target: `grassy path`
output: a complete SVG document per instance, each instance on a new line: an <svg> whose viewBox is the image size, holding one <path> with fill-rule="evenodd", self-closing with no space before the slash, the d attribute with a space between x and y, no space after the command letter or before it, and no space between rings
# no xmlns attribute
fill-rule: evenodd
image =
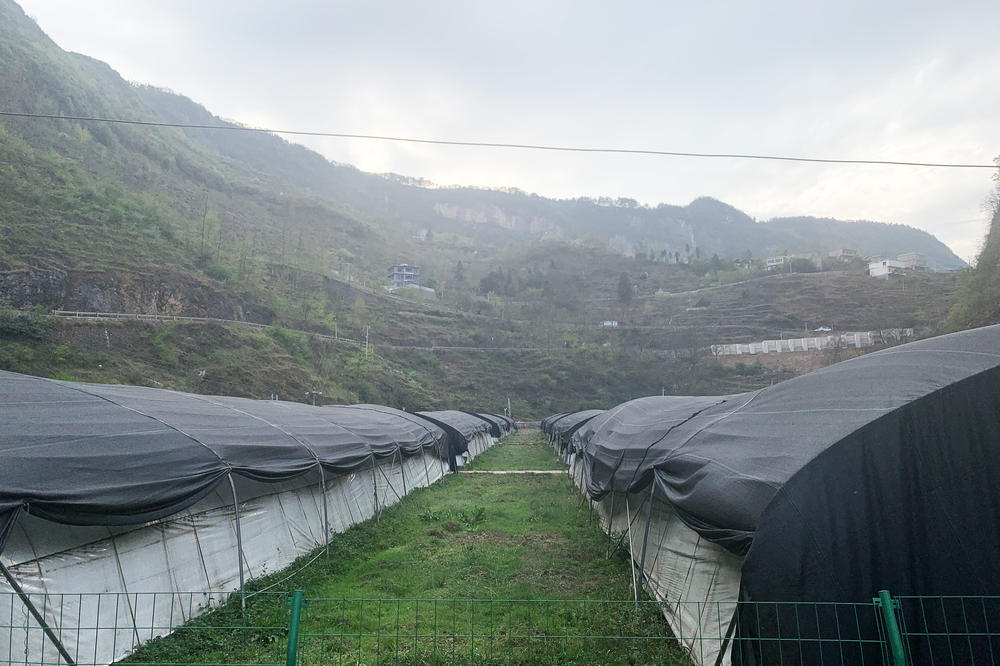
<svg viewBox="0 0 1000 666"><path fill-rule="evenodd" d="M329 558L321 557L284 585L284 590L302 589L312 601L305 614L300 663L634 663L683 663L673 641L637 641L533 640L524 636L604 635L625 630L649 636L662 636L667 629L652 605L636 616L631 600L631 574L624 554L605 559L606 535L588 523L588 510L565 475L458 474L450 475L432 487L417 490L383 513L380 523L367 522L333 538ZM136 663L164 659L192 663L284 663L284 635L274 629L266 637L232 632L234 638L224 646L215 642L206 653L206 641L188 641L179 636L155 642L135 656ZM537 430L514 434L473 462L474 470L561 469L561 465ZM261 595L253 599L245 617L251 625L276 628L287 625L288 609L280 605L284 597ZM240 626L239 600L202 620L217 626ZM567 603L559 600L611 600L607 603ZM396 641L396 633L410 638Z"/></svg>

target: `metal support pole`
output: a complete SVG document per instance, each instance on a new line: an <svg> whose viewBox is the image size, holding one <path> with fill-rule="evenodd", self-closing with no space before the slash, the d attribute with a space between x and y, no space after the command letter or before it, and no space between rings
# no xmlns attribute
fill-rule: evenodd
<svg viewBox="0 0 1000 666"><path fill-rule="evenodd" d="M376 522L380 523L380 512L377 489L376 463L374 453L371 457L372 461L372 474L374 494L374 503Z"/></svg>
<svg viewBox="0 0 1000 666"><path fill-rule="evenodd" d="M611 549L610 551L612 536L612 528L614 511L615 495L613 489L611 492L611 503L610 512L608 518L608 541L606 549L606 559L610 557Z"/></svg>
<svg viewBox="0 0 1000 666"><path fill-rule="evenodd" d="M292 607L289 624L288 638L288 642L286 650L286 666L295 666L297 662L297 648L300 623L301 611L303 603L303 594L302 590L295 590L292 597L287 601Z"/></svg>
<svg viewBox="0 0 1000 666"><path fill-rule="evenodd" d="M228 477L232 491L234 506L238 556L241 603L241 610L245 612L246 604L244 564L239 511L239 506L237 494L231 472Z"/></svg>
<svg viewBox="0 0 1000 666"><path fill-rule="evenodd" d="M879 590L877 598L873 600L876 605L880 606L884 621L892 659L893 666L906 666L906 660L904 648L895 612L896 602L892 599L889 590Z"/></svg>
<svg viewBox="0 0 1000 666"><path fill-rule="evenodd" d="M639 574L643 579L648 579L644 568L646 556L647 543L649 534L655 491L655 477L651 484L651 489L649 499L649 504L642 545L642 551L640 559Z"/></svg>
<svg viewBox="0 0 1000 666"><path fill-rule="evenodd" d="M325 553L327 557L329 557L330 547L329 549L330 536L330 532L328 516L328 505L324 471L321 464L319 467L321 486L321 490L323 502L324 541L325 547Z"/></svg>
<svg viewBox="0 0 1000 666"><path fill-rule="evenodd" d="M4 565L0 562L0 572L14 590L17 595L42 629L45 634L56 648L59 653L65 662L71 666L75 666L75 662L61 642L49 626L42 615L33 604L23 589Z"/></svg>
<svg viewBox="0 0 1000 666"><path fill-rule="evenodd" d="M429 471L427 466L426 457L426 450L422 447L420 452L421 460L423 464L425 471L425 487L430 487L431 483L429 476Z"/></svg>
<svg viewBox="0 0 1000 666"><path fill-rule="evenodd" d="M406 482L404 464L401 448L397 446L397 452L399 457L401 474L403 490L404 491L403 496L405 497L408 493Z"/></svg>
<svg viewBox="0 0 1000 666"><path fill-rule="evenodd" d="M629 549L630 567L633 593L635 604L635 609L637 616L639 611L637 587L632 539L631 519L628 496L627 490L625 493L626 512L626 516L628 523L628 529L627 536L629 543Z"/></svg>

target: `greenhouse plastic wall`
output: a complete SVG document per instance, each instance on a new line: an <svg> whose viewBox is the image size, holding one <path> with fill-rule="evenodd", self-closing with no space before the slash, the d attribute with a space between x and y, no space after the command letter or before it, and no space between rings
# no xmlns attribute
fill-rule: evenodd
<svg viewBox="0 0 1000 666"><path fill-rule="evenodd" d="M80 527L61 525L23 515L0 559L58 635L63 627L114 627L118 629L73 632L71 656L78 654L88 663L110 663L127 655L136 643L166 633L203 611L223 603L229 594L239 593L241 574L238 553L242 550L242 574L246 580L279 571L326 543L329 537L371 517L418 487L428 486L443 477L448 468L431 450L420 455L375 459L373 467L326 479L314 472L284 483L265 484L233 476L239 503L240 542L230 485L224 481L207 497L188 510L167 519L132 528ZM0 663L61 663L58 651L29 612L4 581L0 584ZM157 607L140 601L154 596L128 598L129 593L170 592L178 594L178 603L165 603L160 594ZM121 593L118 603L99 606L99 593ZM190 590L230 590L234 592L201 593L198 603L190 603ZM58 603L45 603L49 594L60 597ZM490 443L477 441L477 452ZM330 532L324 536L324 522Z"/></svg>
<svg viewBox="0 0 1000 666"><path fill-rule="evenodd" d="M636 589L642 589L643 584L650 595L661 604L664 616L671 628L697 664L730 664L726 649L726 637L734 620L739 595L741 558L705 539L685 525L668 503L658 498L647 489L638 493L612 493L593 505L594 514L608 537L609 552L618 546L631 554ZM583 488L583 471L580 456L571 455L569 472L577 488Z"/></svg>

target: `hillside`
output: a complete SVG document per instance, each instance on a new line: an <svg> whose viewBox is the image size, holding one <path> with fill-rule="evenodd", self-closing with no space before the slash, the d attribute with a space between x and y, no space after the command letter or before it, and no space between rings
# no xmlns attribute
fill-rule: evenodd
<svg viewBox="0 0 1000 666"><path fill-rule="evenodd" d="M988 232L974 268L964 276L954 305L950 313L947 326L951 330L957 330L1000 323L1000 178L993 194L993 214ZM1000 157L996 160L1000 165Z"/></svg>
<svg viewBox="0 0 1000 666"><path fill-rule="evenodd" d="M794 375L793 367L752 365L735 368L712 362L673 358L657 352L636 350L614 342L606 346L593 344L505 352L449 351L436 352L375 346L369 355L354 345L321 340L279 328L263 331L223 325L115 321L101 322L12 318L0 311L0 369L65 379L152 386L202 393L264 398L276 394L285 400L308 401L312 390L321 392L317 403L375 402L407 409L450 408L500 412L509 397L518 418L539 418L549 413L612 405L631 398L668 391L680 393L722 393L759 388Z"/></svg>
<svg viewBox="0 0 1000 666"><path fill-rule="evenodd" d="M12 266L43 254L65 268L99 263L113 240L129 239L132 252L117 259L123 263L143 263L157 256L164 263L214 263L245 268L247 257L337 270L342 256L359 257L355 270L376 278L387 261L399 255L415 255L410 262L445 263L457 255L440 246L415 248L407 240L427 232L457 235L483 249L545 236L566 239L599 238L624 254L651 253L661 256L764 256L787 250L794 252L826 251L846 246L871 255L923 251L933 268L957 268L963 263L931 235L904 226L792 218L759 224L732 206L704 197L684 206L643 207L628 199L554 200L517 191L413 186L414 180L366 174L350 166L333 164L309 150L268 134L238 131L155 128L72 121L45 121L5 118L0 157L9 166L4 192L7 223L25 220L5 233L12 240L0 260ZM129 85L104 63L60 50L11 0L0 2L0 46L6 54L0 85L8 108L26 112L136 119L193 124L230 125L182 96L148 86ZM40 231L57 215L67 221L60 247L48 248Z"/></svg>
<svg viewBox="0 0 1000 666"><path fill-rule="evenodd" d="M817 251L822 253L848 246L864 254L892 256L913 251L925 253L932 269L956 269L965 264L934 236L911 227L864 221L853 222L805 217L781 218L760 224L738 209L711 198L700 198L685 206L661 204L652 209L627 199L592 199L556 200L518 191L459 187L439 188L409 184L418 179L393 178L363 173L349 166L333 164L309 150L268 134L185 129L189 139L226 157L240 161L332 201L343 203L358 213L405 224L409 233L470 233L471 224L480 240L496 243L528 238L552 237L567 240L590 238L603 239L611 248L630 256L639 252L658 256L717 255L734 258L749 252L756 256ZM144 85L138 93L164 119L176 123L233 126L185 97Z"/></svg>
<svg viewBox="0 0 1000 666"><path fill-rule="evenodd" d="M896 256L907 251L925 253L931 268L942 270L961 268L965 263L929 233L903 225L861 221L851 222L807 217L777 218L761 224L730 205L704 196L684 206L662 204L650 209L627 199L588 199L557 200L513 190L458 187L438 188L411 184L415 179L394 178L364 173L350 166L333 164L311 151L268 134L236 132L210 132L194 129L185 130L189 139L224 156L235 159L330 200L344 204L360 214L405 225L410 234L435 233L475 234L481 242L501 243L530 238L601 239L614 250L629 256L641 253L661 258L718 255L735 259L748 253L759 257L784 253L827 252L849 246L866 255ZM169 122L233 126L184 97L145 85L138 89L144 100Z"/></svg>
<svg viewBox="0 0 1000 666"><path fill-rule="evenodd" d="M4 117L0 122L0 367L35 374L255 396L277 392L295 399L321 389L329 402L366 400L411 407L467 407L495 411L510 396L523 413L537 414L617 402L657 391L699 393L744 390L794 374L797 364L735 367L699 357L709 345L797 334L822 323L843 330L913 325L927 333L943 318L954 289L954 276L935 273L907 283L871 281L858 272L765 275L759 258L779 251L824 251L844 246L877 252L923 251L934 265L955 266L958 260L931 235L907 227L802 218L760 223L722 202L703 197L685 206L642 207L630 200L555 200L515 191L430 187L412 178L370 175L269 134L236 130L198 130L78 121ZM61 50L11 0L0 0L0 84L5 108L29 113L127 118L190 124L228 124L185 97L153 87L129 84L103 62ZM263 333L220 325L50 322L32 312L54 309L198 316L275 325ZM385 268L399 261L421 265L423 283L438 290L436 301L420 302L384 292ZM288 328L372 342L374 353L289 332ZM758 258L756 266L737 267L728 258L748 253ZM427 351L439 347L484 348L488 351ZM621 322L614 331L601 326L606 319Z"/></svg>

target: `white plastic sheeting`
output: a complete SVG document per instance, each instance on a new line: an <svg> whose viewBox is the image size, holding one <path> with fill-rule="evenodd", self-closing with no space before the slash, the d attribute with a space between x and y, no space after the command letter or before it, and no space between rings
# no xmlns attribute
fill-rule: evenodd
<svg viewBox="0 0 1000 666"><path fill-rule="evenodd" d="M604 532L608 531L609 522L614 545L620 537L623 549L629 549L637 578L641 576L650 595L659 602L671 630L698 666L728 666L730 662L727 637L731 635L739 596L742 559L703 537L683 523L669 503L654 495L650 511L651 492L647 489L638 493L610 493L593 506ZM571 455L569 459L571 476L578 487L583 483L582 467L579 456ZM647 517L649 522L648 537L646 533Z"/></svg>
<svg viewBox="0 0 1000 666"><path fill-rule="evenodd" d="M480 432L475 434L469 439L468 446L468 450L464 455L466 463L470 462L484 452L499 440L493 437L488 432Z"/></svg>
<svg viewBox="0 0 1000 666"><path fill-rule="evenodd" d="M135 527L81 527L57 524L28 515L22 517L0 557L78 664L107 664L128 654L139 644L170 631L201 612L223 602L240 584L236 516L229 484L224 482L197 504L169 518ZM250 579L279 571L327 542L329 537L375 515L376 511L395 503L415 488L427 486L443 477L448 467L429 449L422 455L376 459L373 467L324 480L315 472L281 483L262 483L234 476L239 512L244 573ZM61 663L59 654L17 596L0 581L0 663L24 664ZM477 455L494 442L488 435L470 442L470 455ZM329 532L324 535L324 502Z"/></svg>

